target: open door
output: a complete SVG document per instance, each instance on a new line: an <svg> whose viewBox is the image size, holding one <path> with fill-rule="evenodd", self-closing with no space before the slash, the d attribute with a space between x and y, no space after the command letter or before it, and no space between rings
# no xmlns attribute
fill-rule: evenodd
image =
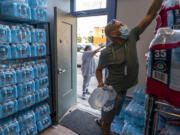
<svg viewBox="0 0 180 135"><path fill-rule="evenodd" d="M55 45L57 48L57 55L56 53L57 59L57 65L56 63L57 74L55 75L57 86L55 94L56 94L56 111L57 117L55 118L59 121L64 115L72 106L76 104L76 74L76 64L76 26L76 17L73 16L68 13L66 13L57 8L54 9L55 13L55 41Z"/></svg>

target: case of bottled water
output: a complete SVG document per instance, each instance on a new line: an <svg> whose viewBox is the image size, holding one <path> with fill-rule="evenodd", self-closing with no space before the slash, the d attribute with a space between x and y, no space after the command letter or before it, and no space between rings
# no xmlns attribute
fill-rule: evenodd
<svg viewBox="0 0 180 135"><path fill-rule="evenodd" d="M16 73L14 69L12 68L7 68L5 69L0 69L0 87L4 87L10 85L16 84L17 80L16 79Z"/></svg>
<svg viewBox="0 0 180 135"><path fill-rule="evenodd" d="M139 104L134 101L132 101L127 107L125 110L126 115L125 116L126 122L127 120L129 124L135 125L139 127L144 127L145 115L145 110L144 106L143 106Z"/></svg>
<svg viewBox="0 0 180 135"><path fill-rule="evenodd" d="M13 118L11 117L0 121L0 126L3 130L3 133L0 135L19 135L20 133L20 129L19 124L16 118Z"/></svg>
<svg viewBox="0 0 180 135"><path fill-rule="evenodd" d="M39 89L45 88L49 86L49 79L46 75L46 77L40 78L39 81Z"/></svg>
<svg viewBox="0 0 180 135"><path fill-rule="evenodd" d="M31 82L27 82L19 84L18 83L17 89L18 87L18 96L21 97L25 96L26 95L31 94L35 92L35 82L33 81L29 81Z"/></svg>
<svg viewBox="0 0 180 135"><path fill-rule="evenodd" d="M28 19L31 19L31 12L30 8L27 3L20 2L16 1L16 2L7 1L3 1L2 3L1 1L1 15L9 16L12 17L16 17Z"/></svg>
<svg viewBox="0 0 180 135"><path fill-rule="evenodd" d="M123 128L122 135L141 135L145 134L143 133L143 129L139 128L134 125L132 125L127 122L126 123Z"/></svg>
<svg viewBox="0 0 180 135"><path fill-rule="evenodd" d="M36 119L35 114L34 112L30 110L30 111L21 112L18 117L18 120L20 128L20 134L23 135L36 135L37 133Z"/></svg>
<svg viewBox="0 0 180 135"><path fill-rule="evenodd" d="M11 48L12 53L12 57L15 58L19 58L17 59L22 58L26 58L31 57L31 46L27 43L23 43L25 44L13 44Z"/></svg>
<svg viewBox="0 0 180 135"><path fill-rule="evenodd" d="M146 96L145 92L145 88L140 86L139 86L135 88L134 91L133 96L133 100L139 104L144 105L145 101L145 96Z"/></svg>
<svg viewBox="0 0 180 135"><path fill-rule="evenodd" d="M161 99L166 100L172 105L177 106L175 107L180 107L180 82L179 84L180 78L180 39L179 41L180 34L180 30L173 30L169 28L162 28L158 30L158 32L155 37L151 43L150 48L150 55L148 67L148 71L147 86L146 91L148 94L152 94L157 96L157 97Z"/></svg>
<svg viewBox="0 0 180 135"><path fill-rule="evenodd" d="M37 21L45 21L46 23L47 19L47 9L46 8L38 7L34 7L36 8L31 8L32 20Z"/></svg>
<svg viewBox="0 0 180 135"><path fill-rule="evenodd" d="M2 60L11 59L11 48L9 44L6 44L0 43L0 60Z"/></svg>
<svg viewBox="0 0 180 135"><path fill-rule="evenodd" d="M44 62L42 61L37 61L35 66L34 67L35 77L38 78L45 76L49 75L48 74L48 66L45 60Z"/></svg>
<svg viewBox="0 0 180 135"><path fill-rule="evenodd" d="M11 26L11 34L12 38L11 36L11 41L13 44L20 43L27 43L30 39L29 40L29 35L27 34L30 34L28 30L22 27L19 26L21 25L14 25L16 26Z"/></svg>
<svg viewBox="0 0 180 135"><path fill-rule="evenodd" d="M9 26L5 25L0 25L0 43L10 43L11 41L11 32Z"/></svg>
<svg viewBox="0 0 180 135"><path fill-rule="evenodd" d="M42 103L38 105L37 105L34 110L35 112L37 122L38 121L42 121L44 118L45 117L49 116L50 114L50 108L48 104L49 103Z"/></svg>
<svg viewBox="0 0 180 135"><path fill-rule="evenodd" d="M47 52L46 45L44 43L40 43L38 44L37 45L37 56L46 56Z"/></svg>
<svg viewBox="0 0 180 135"><path fill-rule="evenodd" d="M35 104L35 95L33 94L29 94L29 95L22 97L18 99L18 110L22 110Z"/></svg>
<svg viewBox="0 0 180 135"><path fill-rule="evenodd" d="M43 101L49 97L49 89L47 88L42 88L44 89L37 90L35 94L36 99L36 103L38 103L42 101Z"/></svg>
<svg viewBox="0 0 180 135"><path fill-rule="evenodd" d="M8 101L2 104L0 104L0 119L1 119L8 116L13 114L18 111L18 104L17 100L11 100L9 101Z"/></svg>
<svg viewBox="0 0 180 135"><path fill-rule="evenodd" d="M32 43L46 43L46 31L43 29L32 29L32 34L31 32L32 36Z"/></svg>
<svg viewBox="0 0 180 135"><path fill-rule="evenodd" d="M29 0L29 3L30 7L42 7L47 8L47 0Z"/></svg>
<svg viewBox="0 0 180 135"><path fill-rule="evenodd" d="M1 104L8 101L9 100L15 99L18 98L17 88L14 84L14 86L12 86L0 88L0 104Z"/></svg>
<svg viewBox="0 0 180 135"><path fill-rule="evenodd" d="M43 130L51 125L52 121L51 122L51 118L52 117L49 116L45 117L42 121L38 121L37 124L38 130L39 132L43 131Z"/></svg>

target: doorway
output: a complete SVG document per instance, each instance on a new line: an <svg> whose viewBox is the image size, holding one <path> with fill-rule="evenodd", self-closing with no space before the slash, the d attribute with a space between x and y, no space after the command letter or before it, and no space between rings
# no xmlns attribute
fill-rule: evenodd
<svg viewBox="0 0 180 135"><path fill-rule="evenodd" d="M83 49L85 45L91 45L93 49L96 49L100 43L106 44L106 39L104 29L105 25L112 19L116 18L116 0L71 0L71 13L68 13L55 8L55 46L56 48L54 52L55 53L54 64L54 73L55 83L54 87L55 91L54 94L56 101L54 105L54 112L56 116L56 121L60 121L72 106L76 105L81 107L86 110L91 109L86 99L86 101L82 107L82 104L76 104L81 103L80 96L82 95L82 77L80 67L77 68L77 58L81 61L81 57L75 56L78 55L82 55ZM97 80L93 76L90 86L89 90L92 92L93 89L97 87ZM81 49L79 54L77 53L79 45ZM96 59L96 66L98 62L98 56ZM100 113L96 111L95 114L100 114ZM75 84L79 81L81 84ZM94 110L89 110L94 113ZM86 43L83 45L81 44ZM78 69L78 75L77 71Z"/></svg>
<svg viewBox="0 0 180 135"><path fill-rule="evenodd" d="M83 79L81 70L82 62L82 56L84 52L85 47L87 46L91 46L92 50L95 50L100 47L99 46L100 44L104 44L105 45L107 41L107 39L105 35L105 27L107 24L107 15L100 15L102 16L97 16L81 17L77 18L77 107L84 110L94 114L96 115L100 115L100 112L91 108L88 102L89 95L86 95L82 97L83 90L82 85L83 87ZM98 85L97 81L95 76L93 76L90 81L88 89L88 90L91 94L93 91ZM93 57L95 60L95 64L97 68L100 52Z"/></svg>

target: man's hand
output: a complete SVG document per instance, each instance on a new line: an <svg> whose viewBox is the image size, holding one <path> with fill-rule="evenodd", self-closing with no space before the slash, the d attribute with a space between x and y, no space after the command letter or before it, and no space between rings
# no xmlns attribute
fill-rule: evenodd
<svg viewBox="0 0 180 135"><path fill-rule="evenodd" d="M98 87L103 87L104 85L103 81L102 77L103 79L102 70L103 70L99 65L96 70L96 77L99 84Z"/></svg>
<svg viewBox="0 0 180 135"><path fill-rule="evenodd" d="M148 11L146 15L142 21L141 21L139 25L138 25L140 29L140 33L138 34L142 34L150 23L151 23L156 16L158 11L160 8L162 4L163 0L153 0L153 2Z"/></svg>
<svg viewBox="0 0 180 135"><path fill-rule="evenodd" d="M100 82L98 86L99 87L104 87L105 86L103 82Z"/></svg>

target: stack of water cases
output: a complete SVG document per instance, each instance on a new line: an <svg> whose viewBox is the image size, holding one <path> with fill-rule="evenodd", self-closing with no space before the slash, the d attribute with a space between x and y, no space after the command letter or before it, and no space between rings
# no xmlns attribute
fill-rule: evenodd
<svg viewBox="0 0 180 135"><path fill-rule="evenodd" d="M144 88L139 86L134 89L134 93L133 98L132 100L128 99L126 99L123 105L122 110L119 115L115 117L112 124L111 125L111 131L117 133L121 135L142 135L144 134L145 118L145 92Z"/></svg>
<svg viewBox="0 0 180 135"><path fill-rule="evenodd" d="M47 21L47 0L0 0L0 11L1 15L7 16L10 17L14 17L26 19L36 21Z"/></svg>
<svg viewBox="0 0 180 135"><path fill-rule="evenodd" d="M46 100L48 99L49 95L49 87L48 68L46 56L47 55L46 42L46 33L45 29L38 29L32 26L34 25L18 24L14 25L8 24L10 25L0 25L0 135L35 135L42 131L51 125L50 108ZM7 12L7 15L23 17L15 12L16 6L20 7L17 9L18 13L23 6L24 8L23 12L28 13L27 17L29 17L31 13L29 11L28 1L24 0L1 0L1 7L6 6L7 10L4 14ZM7 9L10 5L10 9ZM24 18L29 19L24 16Z"/></svg>

